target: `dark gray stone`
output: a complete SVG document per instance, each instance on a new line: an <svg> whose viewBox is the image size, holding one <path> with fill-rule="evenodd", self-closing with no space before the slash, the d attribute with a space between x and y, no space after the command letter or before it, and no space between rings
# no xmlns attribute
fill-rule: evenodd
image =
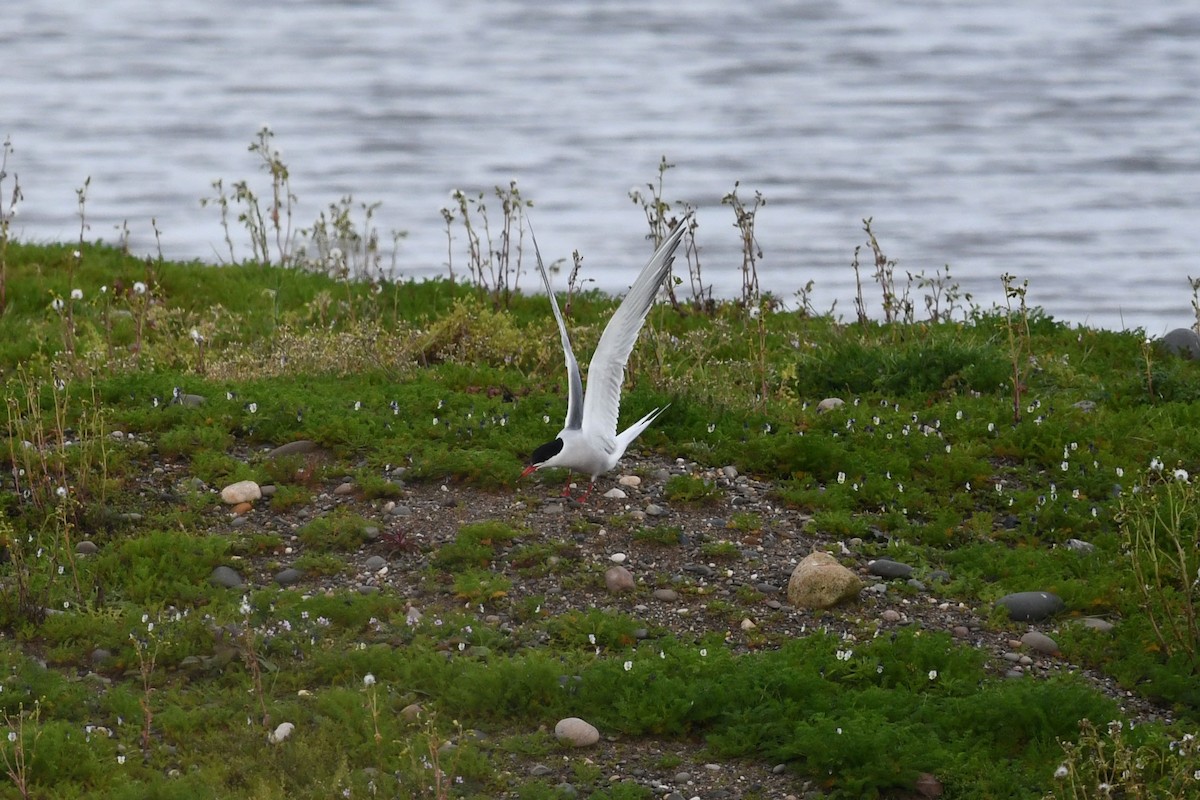
<svg viewBox="0 0 1200 800"><path fill-rule="evenodd" d="M237 572L228 566L222 565L215 568L212 572L209 580L210 584L230 589L241 588L244 584L243 580Z"/></svg>
<svg viewBox="0 0 1200 800"><path fill-rule="evenodd" d="M1178 328L1169 332L1163 337L1162 344L1170 352L1191 360L1200 359L1200 335L1190 328Z"/></svg>
<svg viewBox="0 0 1200 800"><path fill-rule="evenodd" d="M289 586L297 583L304 578L304 573L294 568L286 568L274 576L275 582L281 586Z"/></svg>
<svg viewBox="0 0 1200 800"><path fill-rule="evenodd" d="M1061 598L1049 592L1033 591L1010 594L999 599L995 604L1007 609L1011 619L1018 621L1036 621L1045 619L1064 610L1065 606Z"/></svg>
<svg viewBox="0 0 1200 800"><path fill-rule="evenodd" d="M81 540L76 545L75 552L80 555L91 555L97 553L99 548L96 544L89 540Z"/></svg>
<svg viewBox="0 0 1200 800"><path fill-rule="evenodd" d="M373 572L377 571L386 565L387 563L386 559L378 555L370 556L365 563L366 569Z"/></svg>
<svg viewBox="0 0 1200 800"><path fill-rule="evenodd" d="M888 559L878 559L868 564L868 572L873 575L888 578L907 578L911 576L914 568L909 565L905 564Z"/></svg>

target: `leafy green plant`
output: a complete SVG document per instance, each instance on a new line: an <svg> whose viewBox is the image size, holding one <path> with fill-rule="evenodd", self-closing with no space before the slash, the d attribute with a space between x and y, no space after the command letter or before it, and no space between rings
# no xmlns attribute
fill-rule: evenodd
<svg viewBox="0 0 1200 800"><path fill-rule="evenodd" d="M372 524L360 515L343 509L339 509L315 519L303 526L298 533L300 541L306 546L318 552L324 552L332 550L349 551L357 549L365 540L365 530Z"/></svg>
<svg viewBox="0 0 1200 800"><path fill-rule="evenodd" d="M660 546L678 546L682 539L682 530L679 526L665 525L660 525L652 527L636 529L632 535L634 541Z"/></svg>
<svg viewBox="0 0 1200 800"><path fill-rule="evenodd" d="M1151 482L1142 492L1132 495L1123 502L1120 519L1123 542L1133 573L1133 583L1141 601L1140 605L1164 654L1168 657L1179 655L1189 663L1193 671L1200 669L1200 556L1195 547L1195 532L1200 524L1200 506L1194 484L1169 479L1161 482Z"/></svg>
<svg viewBox="0 0 1200 800"><path fill-rule="evenodd" d="M520 531L500 521L488 521L465 525L460 528L453 542L443 546L435 553L431 563L438 568L447 570L464 567L485 567L495 556L497 547L505 544L520 536Z"/></svg>
<svg viewBox="0 0 1200 800"><path fill-rule="evenodd" d="M696 476L683 474L670 476L664 488L664 497L669 500L698 505L708 505L716 503L720 497L720 492L712 483Z"/></svg>

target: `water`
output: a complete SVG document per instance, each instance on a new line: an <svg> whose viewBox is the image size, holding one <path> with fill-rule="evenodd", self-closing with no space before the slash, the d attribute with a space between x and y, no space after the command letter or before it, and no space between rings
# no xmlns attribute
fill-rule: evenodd
<svg viewBox="0 0 1200 800"><path fill-rule="evenodd" d="M1060 319L1117 329L1142 326L1152 335L1193 321L1188 273L1200 275L1200 90L1200 6L1180 1L1043 3L1039 0L889 3L884 0L721 2L465 0L451 4L308 1L264 4L216 0L182 3L9 0L1 29L0 135L10 135L25 201L14 224L18 238L34 241L78 239L75 190L92 177L85 208L90 237L115 241L125 221L135 250L155 252L154 219L167 257L213 259L227 254L216 211L198 206L214 179L249 179L260 192L268 187L246 145L268 123L291 171L300 226L342 195L382 204L376 216L381 231L408 230L396 260L403 276L444 275L447 249L440 210L455 187L473 193L515 179L533 208L540 243L549 260L583 252L586 276L608 291L622 291L649 253L642 217L626 193L654 178L661 155L678 166L667 173L666 198L698 205L704 277L725 297L738 294L740 254L732 212L719 201L737 180L746 199L759 189L768 201L757 217L762 287L794 303L794 290L814 280L813 305L854 318L851 258L867 216L902 277L950 265L955 280L985 306L1001 301L1001 273L1030 282L1029 300ZM866 298L877 313L880 293L868 285Z"/></svg>

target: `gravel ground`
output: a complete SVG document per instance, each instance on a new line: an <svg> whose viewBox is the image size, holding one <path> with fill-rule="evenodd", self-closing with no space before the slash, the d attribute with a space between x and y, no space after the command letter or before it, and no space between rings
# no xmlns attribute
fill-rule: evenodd
<svg viewBox="0 0 1200 800"><path fill-rule="evenodd" d="M422 576L431 555L466 523L497 519L530 530L524 541L561 541L577 570L526 578L498 561L513 582L508 598L541 597L550 616L593 607L619 611L645 622L647 630L666 629L684 641L719 631L735 652L777 643L819 628L841 634L851 641L905 626L945 632L988 654L988 668L997 675L1036 680L1065 671L1081 673L1137 721L1169 720L1169 712L1118 688L1113 681L1071 663L1068 655L1040 653L1018 641L1024 632L1036 630L1053 638L1063 619L999 630L985 622L990 610L941 596L935 579L916 571L916 587L904 579L887 580L870 574L861 541L839 541L813 529L810 518L773 501L770 484L739 475L732 467L714 470L683 462L627 457L619 470L601 478L587 504L560 498L561 484L535 477L515 491L484 492L453 484L402 484L401 496L391 500L362 500L353 484L331 483L317 488L313 503L280 515L265 500L237 516L224 507L212 512L213 534L258 531L281 533L290 552L232 563L249 584L265 585L304 549L294 533L308 521L341 506L379 522L379 538L345 556L351 568L344 574L302 579L295 587L306 592L350 590L397 592L424 616L462 607L449 593L422 587ZM600 743L540 761L498 753L499 763L516 776L540 775L550 783L569 782L580 762L599 769L606 780L636 780L665 798L739 798L754 791L771 798L819 796L819 788L767 763L708 763L700 743L631 739L601 731ZM787 580L800 560L815 549L830 549L861 576L866 586L858 601L829 611L797 610L786 601ZM718 489L712 502L700 506L666 501L663 489L670 475L689 474L708 480ZM678 526L683 542L673 547L636 541L634 531L657 525ZM602 575L616 564L628 570L636 586L630 591L610 591ZM490 609L479 621L520 635L520 622ZM740 512L755 514L763 523L760 531L743 531L729 525ZM723 540L733 544L728 558L706 558L701 548ZM163 476L175 482L187 477L186 464L164 465ZM403 551L390 550L385 541L400 532L416 547ZM617 488L625 497L604 496Z"/></svg>

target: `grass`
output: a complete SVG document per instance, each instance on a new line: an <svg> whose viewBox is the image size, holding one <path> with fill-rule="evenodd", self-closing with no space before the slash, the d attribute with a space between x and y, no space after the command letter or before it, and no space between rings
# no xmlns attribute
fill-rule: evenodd
<svg viewBox="0 0 1200 800"><path fill-rule="evenodd" d="M556 751L533 731L571 714L617 736L701 745L706 758L778 763L836 797L901 796L923 771L942 776L949 797L1074 796L1052 776L1058 766L1091 781L1133 751L1146 755L1135 779L1165 792L1184 785L1180 728L1149 724L1121 740L1104 726L1121 712L1080 678L1009 682L990 675L976 651L937 634L902 631L851 645L832 635L756 639L745 651L726 643L723 628L683 639L645 625L618 604L549 615L522 582L554 578L565 591L594 592L604 571L579 556L576 542L599 536L602 525L582 516L558 539L541 532L532 499L543 491L518 479L526 454L558 430L563 408L561 350L543 299L512 292L509 255L478 256L464 270L488 276L483 288L458 282L350 282L334 274L253 264L218 266L139 259L103 244L37 245L6 241L0 367L8 407L0 527L5 556L0 604L0 707L13 734L3 749L13 791L44 797L326 797L336 795L436 796L425 778L440 770L446 797L555 797L553 785L496 767L496 749ZM1058 592L1071 612L1122 620L1111 640L1064 632L1060 642L1088 666L1173 711L1186 731L1200 723L1194 554L1181 546L1196 517L1191 473L1200 447L1200 369L1146 349L1141 335L1069 327L1021 305L919 322L902 313L886 324L780 311L746 284L756 303L698 301L656 309L634 352L622 417L670 403L672 410L638 440L641 449L771 481L774 503L811 518L809 530L951 576L943 595L985 609L1002 594L1036 588ZM410 483L512 496L512 517L462 525L436 549L382 511ZM390 590L217 589L207 579L218 564L269 573L286 561L314 580L349 580L362 553L422 564L409 596ZM210 490L243 478L274 485L273 514L324 509L295 530L236 529ZM736 537L774 537L778 519L739 510L699 552L725 570L751 550ZM578 291L571 300L571 332L579 353L594 347L614 300ZM723 491L700 476L673 475L665 486L666 501L714 517ZM649 559L682 546L686 534L674 521L632 529L630 539ZM644 787L609 782L580 768L574 781L593 797L644 797ZM267 448L306 438L318 452L267 460ZM405 722L399 710L418 700L435 712L421 725ZM266 735L282 720L297 726L288 742L269 746ZM744 617L730 598L710 599L714 617ZM352 499L322 494L345 475L354 478ZM477 199L460 208L459 225L482 225ZM499 736L498 748L463 735L461 725ZM430 746L450 739L457 749L433 766ZM847 401L841 409L818 414L816 404L831 395ZM1064 547L1071 538L1094 544L1088 555ZM76 555L83 538L100 546L96 556ZM174 402L178 394L203 395L203 404Z"/></svg>

